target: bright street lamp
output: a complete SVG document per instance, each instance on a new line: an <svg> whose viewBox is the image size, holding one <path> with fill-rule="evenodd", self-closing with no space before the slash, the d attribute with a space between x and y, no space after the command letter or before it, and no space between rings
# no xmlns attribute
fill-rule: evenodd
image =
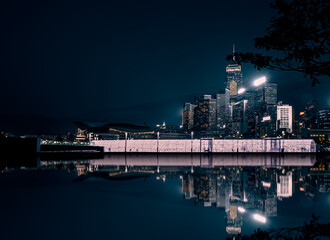
<svg viewBox="0 0 330 240"><path fill-rule="evenodd" d="M262 77L257 79L254 81L254 86L259 86L264 83L266 82L266 77Z"/></svg>
<svg viewBox="0 0 330 240"><path fill-rule="evenodd" d="M265 217L258 214L254 214L253 217L256 221L258 221L262 223L266 223L266 218Z"/></svg>

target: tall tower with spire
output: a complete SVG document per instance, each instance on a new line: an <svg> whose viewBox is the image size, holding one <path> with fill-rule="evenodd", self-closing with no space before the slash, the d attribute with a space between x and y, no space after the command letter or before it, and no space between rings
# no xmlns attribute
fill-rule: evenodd
<svg viewBox="0 0 330 240"><path fill-rule="evenodd" d="M238 64L235 58L235 44L233 44L233 57L231 63L226 67L225 82L225 88L229 90L230 91L230 95L237 95L237 93L238 89L242 87L243 83L243 77L241 69L241 65Z"/></svg>
<svg viewBox="0 0 330 240"><path fill-rule="evenodd" d="M233 44L233 57L231 63L227 65L226 70L225 77L225 81L224 83L226 92L230 95L227 98L229 99L229 103L228 110L229 114L228 118L232 118L232 108L235 103L237 100L238 89L242 87L243 85L243 75L241 69L241 65L239 65L235 58L235 44Z"/></svg>

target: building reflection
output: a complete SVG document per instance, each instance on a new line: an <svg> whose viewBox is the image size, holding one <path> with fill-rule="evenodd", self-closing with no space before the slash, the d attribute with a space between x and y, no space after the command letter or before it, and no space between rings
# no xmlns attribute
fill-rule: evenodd
<svg viewBox="0 0 330 240"><path fill-rule="evenodd" d="M296 191L303 192L310 199L315 200L319 193L328 193L330 186L330 173L328 169L329 161L316 160L314 155L246 155L174 155L138 155L109 155L100 160L70 161L41 161L42 167L60 166L75 171L79 178L93 176L109 179L126 179L142 177L154 177L164 181L168 178L182 178L182 197L188 201L193 201L200 206L219 208L225 212L225 228L228 235L242 233L244 218L255 213L255 219L262 222L277 215L278 201L292 197Z"/></svg>

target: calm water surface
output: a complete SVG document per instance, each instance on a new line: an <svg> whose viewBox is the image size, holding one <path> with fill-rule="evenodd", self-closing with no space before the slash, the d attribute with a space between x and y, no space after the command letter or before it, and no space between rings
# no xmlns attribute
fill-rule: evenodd
<svg viewBox="0 0 330 240"><path fill-rule="evenodd" d="M218 239L222 239L237 233L249 234L258 228L266 229L298 226L311 219L312 213L321 217L320 222L330 222L330 180L328 167L329 163L328 156L318 157L311 155L189 155L141 155L107 155L99 159L75 160L44 160L39 158L36 167L20 169L5 168L0 175L0 239Z"/></svg>

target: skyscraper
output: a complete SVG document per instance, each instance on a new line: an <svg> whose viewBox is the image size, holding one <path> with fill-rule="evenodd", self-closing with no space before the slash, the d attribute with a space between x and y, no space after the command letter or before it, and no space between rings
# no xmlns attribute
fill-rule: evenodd
<svg viewBox="0 0 330 240"><path fill-rule="evenodd" d="M318 106L318 102L314 100L307 103L305 107L305 113L303 117L304 123L304 127L306 128L313 129L317 129L317 122Z"/></svg>
<svg viewBox="0 0 330 240"><path fill-rule="evenodd" d="M275 83L265 83L255 88L255 102L258 106L263 104L264 103L268 105L276 105L277 103L277 84Z"/></svg>
<svg viewBox="0 0 330 240"><path fill-rule="evenodd" d="M293 178L292 172L287 172L286 175L280 175L276 178L278 178L277 187L277 197L291 197L292 195L293 186L292 183L292 176Z"/></svg>
<svg viewBox="0 0 330 240"><path fill-rule="evenodd" d="M277 126L277 130L280 129L286 129L287 132L292 133L293 127L293 115L292 106L288 105L283 105L281 104L277 106L277 122L278 120Z"/></svg>
<svg viewBox="0 0 330 240"><path fill-rule="evenodd" d="M183 107L182 125L184 129L189 130L193 128L194 108L195 110L196 105L189 103L185 103Z"/></svg>
<svg viewBox="0 0 330 240"><path fill-rule="evenodd" d="M235 48L233 46L233 58L231 63L226 67L225 80L225 88L229 90L230 100L229 99L230 103L231 110L230 117L232 117L232 107L235 103L237 101L237 97L238 89L242 87L243 85L243 77L241 69L241 65L238 64L234 56L235 52Z"/></svg>
<svg viewBox="0 0 330 240"><path fill-rule="evenodd" d="M223 127L225 125L226 121L226 95L224 90L223 90L216 94L216 120L217 128L219 129Z"/></svg>
<svg viewBox="0 0 330 240"><path fill-rule="evenodd" d="M319 129L330 129L330 109L325 109L323 110L319 110L318 113L318 123Z"/></svg>
<svg viewBox="0 0 330 240"><path fill-rule="evenodd" d="M238 102L233 105L233 121L232 126L233 132L232 134L236 136L236 137L241 136L246 134L248 129L247 109L247 100L243 100L239 102Z"/></svg>
<svg viewBox="0 0 330 240"><path fill-rule="evenodd" d="M242 93L242 99L247 100L247 108L246 113L248 121L247 125L248 129L247 134L248 137L255 137L256 133L256 118L255 99L255 92L251 90L250 91L246 91L243 95Z"/></svg>
<svg viewBox="0 0 330 240"><path fill-rule="evenodd" d="M198 130L206 130L215 129L216 127L216 99L212 99L212 95L203 95L201 96L196 98L196 106L194 110L194 128Z"/></svg>
<svg viewBox="0 0 330 240"><path fill-rule="evenodd" d="M233 58L231 63L226 67L225 84L225 88L229 89L230 91L230 95L237 95L237 93L238 89L242 87L243 81L243 76L241 70L241 65L238 64L234 56L235 52L234 46L233 48Z"/></svg>
<svg viewBox="0 0 330 240"><path fill-rule="evenodd" d="M265 83L264 86L265 90L265 94L264 101L265 101L267 105L276 105L277 103L277 83Z"/></svg>

